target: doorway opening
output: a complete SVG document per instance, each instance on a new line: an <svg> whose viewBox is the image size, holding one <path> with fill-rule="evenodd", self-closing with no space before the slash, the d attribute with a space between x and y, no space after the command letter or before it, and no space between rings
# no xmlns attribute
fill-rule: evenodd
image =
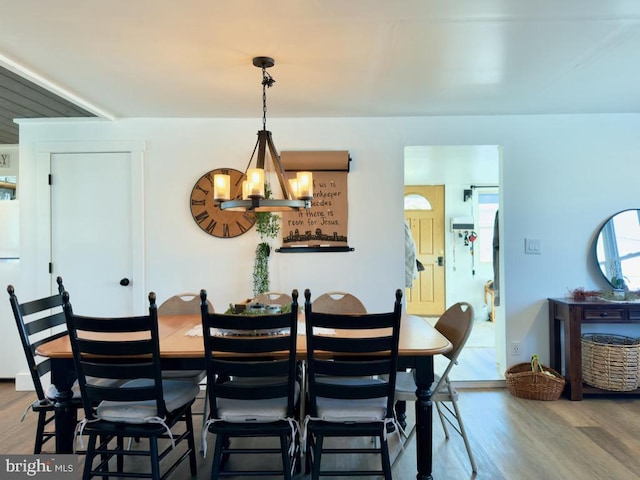
<svg viewBox="0 0 640 480"><path fill-rule="evenodd" d="M414 288L407 291L407 310L417 307L410 302L418 296L415 286L419 286L424 297L442 290L445 302L440 311L414 312L433 324L444 310L458 301L468 301L474 308L474 327L456 368L452 370L451 379L470 385L478 381L480 386L491 386L491 382L502 382L504 378L496 352L504 352L504 320L500 314L501 308L494 300L494 281L499 282L498 276L494 274L494 226L500 203L499 175L501 148L496 145L472 145L468 146L410 146L405 148L404 166L405 205L405 219L418 218L428 215L415 205L426 204L416 199L415 194L425 191L427 203L432 200L422 187L439 188L444 189L444 202L440 219L443 241L439 250L431 252L432 257L417 258L426 265L420 275L429 274L414 281ZM438 235L437 222L433 221L428 227L416 228L416 222L410 224L418 252L422 246L427 251L427 240L436 245L439 241L432 235ZM440 269L442 279L435 273Z"/></svg>

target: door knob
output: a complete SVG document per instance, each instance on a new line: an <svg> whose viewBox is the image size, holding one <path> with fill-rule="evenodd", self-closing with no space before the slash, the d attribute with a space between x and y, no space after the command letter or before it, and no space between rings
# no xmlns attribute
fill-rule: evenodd
<svg viewBox="0 0 640 480"><path fill-rule="evenodd" d="M120 282L119 282L121 286L128 286L130 284L130 280L128 278L125 278L121 279Z"/></svg>
<svg viewBox="0 0 640 480"><path fill-rule="evenodd" d="M443 256L439 256L438 258L437 256L437 265L440 266L444 266L444 258Z"/></svg>

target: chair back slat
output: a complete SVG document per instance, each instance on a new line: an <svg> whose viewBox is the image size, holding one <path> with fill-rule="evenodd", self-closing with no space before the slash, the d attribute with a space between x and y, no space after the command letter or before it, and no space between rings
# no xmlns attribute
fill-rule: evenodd
<svg viewBox="0 0 640 480"><path fill-rule="evenodd" d="M393 415L393 408L400 325L402 291L397 289L393 312L369 314L332 314L315 312L311 299L311 294L308 288L305 292L305 314L307 346L309 409L311 416L317 415L317 397L340 399L361 399L386 397L387 402L386 414L390 419ZM369 377L373 375L384 375L384 379L377 383L358 382L358 377ZM334 329L331 333L317 331L316 327Z"/></svg>
<svg viewBox="0 0 640 480"><path fill-rule="evenodd" d="M288 376L289 364L288 360L276 360L271 357L262 357L257 362L255 358L247 357L235 357L233 361L229 361L212 358L212 362L219 375L233 376L241 378L271 377L284 376Z"/></svg>
<svg viewBox="0 0 640 480"><path fill-rule="evenodd" d="M45 358L37 355L36 350L42 345L49 342L68 335L66 328L66 323L64 330L45 337L43 337L38 340L31 340L31 352L33 356L41 359ZM35 332L38 333L40 332Z"/></svg>
<svg viewBox="0 0 640 480"><path fill-rule="evenodd" d="M328 292L321 295L313 301L313 308L315 312L329 313L334 314L338 313L351 314L366 314L367 310L363 303L355 296L351 293L335 291L336 292Z"/></svg>
<svg viewBox="0 0 640 480"><path fill-rule="evenodd" d="M200 298L198 293L181 293L168 298L158 308L158 314L163 316L174 315L181 315L200 314ZM208 302L208 311L212 313L214 312L214 308L211 302Z"/></svg>
<svg viewBox="0 0 640 480"><path fill-rule="evenodd" d="M315 389L316 397L330 398L347 400L352 399L360 399L383 398L387 397L389 393L389 388L387 383L350 386L350 385L316 382Z"/></svg>
<svg viewBox="0 0 640 480"><path fill-rule="evenodd" d="M64 289L61 277L57 277L56 281L58 285L58 294L49 296L43 298L20 303L11 284L7 286L10 303L25 356L37 396L39 400L45 400L45 393L42 383L42 377L51 371L50 359L36 355L36 349L42 344L66 335L66 324L62 310L62 293Z"/></svg>
<svg viewBox="0 0 640 480"><path fill-rule="evenodd" d="M292 297L288 294L280 292L266 292L259 295L254 298L252 303L255 303L271 305L277 305L284 306L292 302Z"/></svg>
<svg viewBox="0 0 640 480"><path fill-rule="evenodd" d="M111 378L121 380L147 378L154 379L149 373L155 371L150 368L153 364L152 359L147 359L147 361L142 363L130 363L128 358L121 363L108 362L110 363L100 362L98 363L88 360L83 363L84 371L85 376L103 379Z"/></svg>
<svg viewBox="0 0 640 480"><path fill-rule="evenodd" d="M30 315L46 310L52 309L61 306L61 301L60 294L56 294L48 297L27 302L20 304L20 310L23 315Z"/></svg>
<svg viewBox="0 0 640 480"><path fill-rule="evenodd" d="M458 302L447 309L436 322L435 328L451 342L452 346L452 350L444 354L449 360L449 362L436 385L431 390L437 393L448 380L448 375L456 362L471 333L473 325L474 311L472 305L467 302Z"/></svg>
<svg viewBox="0 0 640 480"><path fill-rule="evenodd" d="M53 308L57 307L59 311L50 315L32 320L25 324L25 329L28 335L33 335L43 331L44 330L57 327L62 327L66 333L66 321L64 315L61 309L62 301L61 297L58 297L59 304ZM26 315L23 312L22 315ZM50 307L45 308L49 309ZM41 312L39 311L34 313Z"/></svg>
<svg viewBox="0 0 640 480"><path fill-rule="evenodd" d="M219 399L232 399L241 400L287 398L287 416L293 416L295 392L298 293L295 289L292 293L291 311L286 313L263 315L229 315L212 313L207 310L207 292L202 290L200 296L204 347L206 360L210 418L218 418L217 403ZM244 386L242 379L250 379ZM231 377L232 381L224 382Z"/></svg>
<svg viewBox="0 0 640 480"><path fill-rule="evenodd" d="M385 336L365 338L359 338L355 343L353 339L348 337L344 338L320 335L314 336L314 349L317 351L327 350L333 352L341 352L357 354L361 353L385 351L393 341L393 336ZM352 330L360 330L358 327Z"/></svg>
<svg viewBox="0 0 640 480"><path fill-rule="evenodd" d="M77 338L76 341L83 354L90 355L98 355L108 357L143 355L151 355L153 347L153 340L118 341L114 339L110 340L101 340L82 338ZM95 332L93 329L89 331ZM139 330L134 331L139 333ZM105 330L100 331L104 333Z"/></svg>
<svg viewBox="0 0 640 480"><path fill-rule="evenodd" d="M149 315L111 318L86 316L74 314L69 298L69 293L63 292L63 309L65 313L86 419L96 419L96 405L105 400L127 402L151 401L155 403L158 416L163 418L167 413L163 398L163 388L160 358L157 310L154 292L149 293ZM150 379L150 385L130 387L122 383L142 379ZM117 378L122 382L112 382Z"/></svg>
<svg viewBox="0 0 640 480"><path fill-rule="evenodd" d="M288 329L282 329L282 334L270 334L266 333L262 334L254 333L256 329L248 329L247 334L253 341L247 341L247 337L242 337L239 330L234 330L234 335L222 336L215 333L211 334L211 346L213 352L228 352L254 354L267 353L282 350L288 350L289 346L289 334ZM289 317L289 314L284 314L284 317Z"/></svg>
<svg viewBox="0 0 640 480"><path fill-rule="evenodd" d="M256 331L284 329L289 329L289 313L277 313L275 314L255 315L249 314L241 315L216 314L216 316L212 317L211 328L215 328L221 330L228 330L232 332L243 330L248 332L252 337Z"/></svg>

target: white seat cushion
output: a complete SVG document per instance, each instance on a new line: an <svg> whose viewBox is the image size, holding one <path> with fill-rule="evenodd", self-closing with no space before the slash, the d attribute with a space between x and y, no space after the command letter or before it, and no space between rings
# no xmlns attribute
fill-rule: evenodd
<svg viewBox="0 0 640 480"><path fill-rule="evenodd" d="M102 419L107 421L129 423L146 423L151 419L158 416L155 401L127 402L102 401L97 409L97 416ZM194 400L200 390L196 383L174 380L164 380L163 385L164 399L167 411L171 412ZM149 379L140 379L127 382L119 388L138 387L152 385L153 381Z"/></svg>
<svg viewBox="0 0 640 480"><path fill-rule="evenodd" d="M415 393L417 388L415 383L413 370L406 372L397 372L395 394L395 400L400 401L415 401L416 397ZM439 392L432 393L432 401L450 401L450 396L445 383L443 383ZM431 387L435 387L440 380L440 376L436 374L434 377L434 381ZM458 392L453 388L453 396L457 399Z"/></svg>
<svg viewBox="0 0 640 480"><path fill-rule="evenodd" d="M244 400L217 398L218 416L221 420L233 423L261 423L277 421L286 418L287 414L287 397L279 397L281 398L268 399ZM274 379L270 378L245 378L231 381L227 383L250 384L258 384L273 383ZM300 390L298 382L296 382L294 404L298 399L300 394Z"/></svg>
<svg viewBox="0 0 640 480"><path fill-rule="evenodd" d="M333 422L348 422L359 423L377 421L384 421L386 414L387 397L383 397L370 399L337 399L321 397L316 398L318 418L324 421ZM383 380L366 377L357 377L353 378L345 377L329 377L326 382L348 385L363 385L379 383L384 383ZM321 382L320 377L317 381Z"/></svg>

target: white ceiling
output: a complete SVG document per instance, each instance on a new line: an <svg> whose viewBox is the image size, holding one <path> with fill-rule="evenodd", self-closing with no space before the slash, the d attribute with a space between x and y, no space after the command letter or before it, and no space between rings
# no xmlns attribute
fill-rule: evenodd
<svg viewBox="0 0 640 480"><path fill-rule="evenodd" d="M277 65L269 71L277 83L268 92L268 117L308 117L640 112L640 0L260 0L108 0L0 0L0 64L66 96L90 111L106 117L261 117L261 73L250 61L259 54L274 57Z"/></svg>

